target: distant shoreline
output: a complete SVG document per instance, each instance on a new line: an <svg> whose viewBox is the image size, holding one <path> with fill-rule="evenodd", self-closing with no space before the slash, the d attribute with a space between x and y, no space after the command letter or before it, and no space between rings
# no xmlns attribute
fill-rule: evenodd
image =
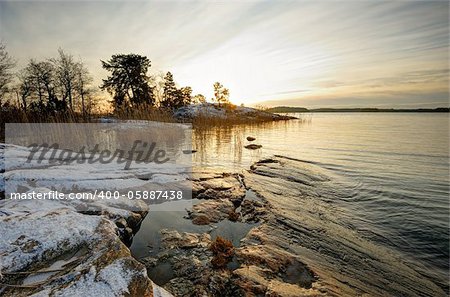
<svg viewBox="0 0 450 297"><path fill-rule="evenodd" d="M265 111L276 113L288 113L311 112L435 112L446 113L450 112L450 108L443 108L445 107L431 109L431 108L407 109L397 109L389 108L391 109L371 108L322 108L310 109L299 107L295 107L279 106L277 107L270 108Z"/></svg>

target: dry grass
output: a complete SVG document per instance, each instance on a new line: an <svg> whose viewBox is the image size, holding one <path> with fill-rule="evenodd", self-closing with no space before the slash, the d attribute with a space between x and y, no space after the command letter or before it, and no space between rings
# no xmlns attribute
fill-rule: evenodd
<svg viewBox="0 0 450 297"><path fill-rule="evenodd" d="M205 128L221 126L230 126L244 124L254 124L267 122L280 121L285 121L288 119L283 119L275 120L271 118L265 117L230 117L224 118L216 117L212 117L208 115L201 115L201 114L193 119L192 120L192 124L194 128Z"/></svg>
<svg viewBox="0 0 450 297"><path fill-rule="evenodd" d="M8 123L83 123L90 122L94 119L90 117L83 117L81 114L72 112L58 113L57 112L53 113L26 112L21 109L14 107L0 107L0 142L4 142L5 138L5 124Z"/></svg>
<svg viewBox="0 0 450 297"><path fill-rule="evenodd" d="M177 122L173 115L171 110L164 109L160 108L156 108L151 106L146 105L142 105L137 107L121 110L114 113L113 116L119 119L126 120L145 120L163 122Z"/></svg>
<svg viewBox="0 0 450 297"><path fill-rule="evenodd" d="M68 111L64 112L55 112L53 113L25 111L23 109L12 106L0 106L0 142L4 142L5 138L5 124L8 123L82 123L97 122L98 118L104 116L108 116L123 120L145 120L163 122L176 122L170 110L157 109L153 107L142 106L132 109L122 110L113 114L99 114L84 116L80 113Z"/></svg>
<svg viewBox="0 0 450 297"><path fill-rule="evenodd" d="M212 266L215 268L223 268L231 261L234 254L234 247L231 241L219 236L217 236L215 240L212 243L209 249L213 252L213 258L211 261Z"/></svg>
<svg viewBox="0 0 450 297"><path fill-rule="evenodd" d="M53 113L26 112L19 108L10 106L6 107L0 107L0 141L4 141L5 123L81 123L96 122L99 117L107 116L123 120L145 120L163 122L180 122L173 115L172 110L157 108L150 106L142 105L137 107L124 109L110 114L95 114L83 117L80 113L73 112ZM209 115L200 115L189 121L194 129L202 130L214 127L230 127L238 125L256 125L278 121L289 121L284 119L275 120L269 117L261 117L255 116L249 117L233 116L233 110L237 106L231 105L225 106L226 110L230 112L226 118L212 117Z"/></svg>

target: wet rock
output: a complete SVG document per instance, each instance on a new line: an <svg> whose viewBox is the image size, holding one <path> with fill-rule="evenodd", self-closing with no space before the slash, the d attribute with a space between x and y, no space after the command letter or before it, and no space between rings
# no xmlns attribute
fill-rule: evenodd
<svg viewBox="0 0 450 297"><path fill-rule="evenodd" d="M208 280L208 285L207 285L209 296L234 296L232 297L239 296L244 296L243 290L238 286L233 278L232 272L228 270L219 270L212 273Z"/></svg>
<svg viewBox="0 0 450 297"><path fill-rule="evenodd" d="M244 146L244 148L252 150L254 150L262 148L262 145L253 144L249 144L249 145Z"/></svg>
<svg viewBox="0 0 450 297"><path fill-rule="evenodd" d="M184 278L175 278L171 280L170 280L164 287L169 291L173 293L176 296L203 296L202 291L198 292L199 295L195 295L193 294L197 294L195 288L196 290L194 283L188 279Z"/></svg>
<svg viewBox="0 0 450 297"><path fill-rule="evenodd" d="M192 185L192 193L193 197L198 197L198 195L206 190L201 184L202 183L197 182L193 182Z"/></svg>
<svg viewBox="0 0 450 297"><path fill-rule="evenodd" d="M150 257L143 260L151 276L158 271L159 267L164 267L164 271L171 270L172 276L168 279L161 279L159 274L159 280L165 289L177 296L200 296L195 292L203 292L206 294L208 279L212 270L210 263L212 257L212 253L209 249L211 242L211 237L207 234L189 233L173 230L161 229L163 250L154 257Z"/></svg>
<svg viewBox="0 0 450 297"><path fill-rule="evenodd" d="M232 211L230 213L229 211L228 218L229 220L233 222L235 222L239 220L240 216L240 214L238 212Z"/></svg>
<svg viewBox="0 0 450 297"><path fill-rule="evenodd" d="M210 225L208 224L212 223L210 219L207 215L201 214L199 214L192 219L192 223L196 225Z"/></svg>
<svg viewBox="0 0 450 297"><path fill-rule="evenodd" d="M191 175L191 179L194 181L202 181L215 178L219 178L223 177L223 174L215 171L210 172L200 171L194 171Z"/></svg>
<svg viewBox="0 0 450 297"><path fill-rule="evenodd" d="M250 172L244 174L246 186L261 196L266 204L267 213L263 224L249 232L235 252L242 266L234 271L240 286L249 288L251 294L256 294L255 288L261 288L265 296L322 296L357 296L366 294L372 296L446 296L443 290L405 263L403 258L394 251L366 239L347 227L345 211L326 199L327 194L336 192L329 172L325 169L314 164L291 158L276 156L270 159L263 160L252 165Z"/></svg>
<svg viewBox="0 0 450 297"><path fill-rule="evenodd" d="M270 272L270 278L277 276L281 282L285 282L298 285L303 288L311 288L316 279L314 274L311 269L309 269L307 265L299 261L296 256L284 250L268 245L258 245L254 246L247 246L236 249L236 254L239 261L244 264L251 265L255 265L263 268Z"/></svg>
<svg viewBox="0 0 450 297"><path fill-rule="evenodd" d="M235 204L236 206L240 204L240 203L243 199L245 195L245 189L243 188L235 188L227 190L222 190L208 189L205 191L199 194L196 198L201 199L219 199L225 200L223 199L229 200Z"/></svg>
<svg viewBox="0 0 450 297"><path fill-rule="evenodd" d="M183 150L183 153L186 154L192 154L197 152L197 150Z"/></svg>
<svg viewBox="0 0 450 297"><path fill-rule="evenodd" d="M173 277L165 281L161 285L168 291L177 296L244 296L238 287L234 283L231 271L227 269L219 269L213 268L211 262L215 255L211 249L212 243L210 237L203 234L191 233L182 233L172 230L163 230L164 250L157 255L156 258L150 258L143 260L151 274L159 267L164 265L173 272ZM229 258L229 247L223 250ZM222 244L219 250L222 250Z"/></svg>
<svg viewBox="0 0 450 297"><path fill-rule="evenodd" d="M199 199L227 199L233 202L237 207L244 197L246 192L245 187L242 182L242 177L238 174L232 174L224 173L220 174L214 173L192 173L192 179L193 197Z"/></svg>
<svg viewBox="0 0 450 297"><path fill-rule="evenodd" d="M150 257L147 257L139 259L139 262L143 264L146 268L152 268L156 266L157 264L158 259L154 257L148 256Z"/></svg>
<svg viewBox="0 0 450 297"><path fill-rule="evenodd" d="M326 294L317 290L312 291L308 289L305 289L293 284L288 284L273 277L272 271L253 265L235 270L233 274L236 278L235 282L241 289L246 296L284 296L288 297L307 296L327 296Z"/></svg>
<svg viewBox="0 0 450 297"><path fill-rule="evenodd" d="M127 221L123 218L118 219L116 222L115 221L117 227L120 228L126 228L128 225Z"/></svg>
<svg viewBox="0 0 450 297"><path fill-rule="evenodd" d="M31 212L23 213L25 207L10 215L0 217L0 231L3 239L0 243L1 257L0 266L3 276L2 283L7 285L2 292L2 296L28 296L33 294L50 295L91 295L101 292L106 295L120 295L128 292L135 296L152 296L153 292L152 284L146 273L144 266L132 258L128 249L117 235L117 227L113 222L103 216L89 216L78 213L72 209L66 208L54 201L49 201L46 208L35 209ZM55 273L49 276L41 275L31 272L49 269L62 261ZM42 226L42 228L30 228L30 226Z"/></svg>
<svg viewBox="0 0 450 297"><path fill-rule="evenodd" d="M245 222L253 223L261 221L262 219L266 217L267 213L267 209L264 205L263 203L257 201L251 200L244 200L240 206L241 208L242 221Z"/></svg>
<svg viewBox="0 0 450 297"><path fill-rule="evenodd" d="M210 245L211 241L211 236L208 234L202 234L183 232L179 232L174 230L163 229L160 231L162 236L161 241L162 247L167 249L186 248L192 248L196 247L201 248L206 248Z"/></svg>
<svg viewBox="0 0 450 297"><path fill-rule="evenodd" d="M239 187L240 185L238 181L234 178L231 176L230 176L223 178L219 178L209 179L201 183L202 186L207 189L222 190L226 190L230 189L234 187Z"/></svg>
<svg viewBox="0 0 450 297"><path fill-rule="evenodd" d="M204 269L205 263L198 258L199 257L194 254L189 255L176 257L177 261L173 263L173 268L175 276L182 277L184 277L190 275L198 275L202 273Z"/></svg>
<svg viewBox="0 0 450 297"><path fill-rule="evenodd" d="M188 215L190 219L192 219L193 223L199 223L202 225L206 222L218 222L224 219L229 217L229 212L234 212L234 208L235 208L233 204L230 200L226 199L218 199L214 200L207 200L200 203L196 204L192 207L192 210L188 211Z"/></svg>

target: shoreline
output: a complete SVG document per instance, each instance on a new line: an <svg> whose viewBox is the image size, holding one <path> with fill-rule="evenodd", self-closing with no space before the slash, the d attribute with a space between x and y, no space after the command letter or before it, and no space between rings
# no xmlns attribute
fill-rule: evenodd
<svg viewBox="0 0 450 297"><path fill-rule="evenodd" d="M340 210L331 201L321 201L319 194L315 193L314 187L333 187L326 171L321 171L312 164L291 158L276 156L255 163L250 169L232 179L232 174L222 173L204 176L194 181L194 188L201 189L194 197L200 200L187 215L188 219L201 225L217 226L221 221L231 221L230 217L241 223L258 222L234 246L234 256L225 267L218 269L211 265L215 256L209 248L218 234L211 235L211 231L201 232L185 232L176 229L162 230L161 245L159 252L140 260L151 271L169 270L171 277L159 285L178 296L190 296L189 292L196 290L210 296L242 296L253 295L288 296L358 296L366 294L373 296L419 296L426 294L445 297L445 291L408 266L397 252L367 240L341 222ZM255 193L258 199L248 198L248 191ZM230 216L230 210L239 215ZM295 179L288 172L294 172Z"/></svg>
<svg viewBox="0 0 450 297"><path fill-rule="evenodd" d="M299 107L278 106L276 107L268 108L267 111L275 113L300 113L333 112L359 112L366 113L378 112L411 113L450 113L450 108L445 107L433 108L416 108L418 109L410 108L401 109L389 108L336 108L316 108L310 109Z"/></svg>
<svg viewBox="0 0 450 297"><path fill-rule="evenodd" d="M288 296L311 295L322 296L363 295L398 295L419 296L424 293L444 297L446 292L404 263L399 254L366 240L342 223L341 211L331 201L323 201L316 189L332 190L333 184L326 171L305 162L280 155L254 163L250 169L240 173L196 172L192 175L194 205L184 215L194 225L206 227L204 232L186 232L175 229L161 230L161 244L153 255L138 260L131 256L130 250L125 244L136 234L147 231L140 226L153 215L146 204L134 199L130 209L119 203L115 205L95 205L99 209L80 212L75 205L62 204L54 201L37 202L0 200L2 211L0 218L6 245L2 247L2 272L3 296L22 296L40 292L66 293L72 290L88 290L108 284L101 289L116 294L130 292L132 296L187 296L194 290L213 296L259 295ZM236 236L232 243L232 256L222 259L218 268L217 255L211 248L218 236L228 237L220 232L239 222L238 227L249 226L245 233ZM156 284L147 276L155 274L170 271L166 281ZM32 225L49 226L35 230ZM119 279L121 286L112 285ZM49 275L46 270L56 270Z"/></svg>

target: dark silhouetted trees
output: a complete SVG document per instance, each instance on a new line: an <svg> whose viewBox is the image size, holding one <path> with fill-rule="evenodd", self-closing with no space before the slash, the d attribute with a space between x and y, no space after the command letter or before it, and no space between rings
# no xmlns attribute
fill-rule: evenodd
<svg viewBox="0 0 450 297"><path fill-rule="evenodd" d="M26 66L14 75L12 71L15 65L14 61L7 53L4 45L0 44L0 104L7 93L12 94L7 99L8 104L24 111L37 112L44 116L51 114L80 113L84 116L88 115L92 110L96 101L95 90L92 86L93 79L87 68L81 61L77 61L74 56L58 48L58 54L55 58L40 60L31 59ZM171 72L149 75L151 63L147 57L136 54L116 54L106 61L101 61L102 67L110 73L99 88L108 92L112 96L115 111L123 110L128 113L134 109L141 111L160 107L170 111L194 103L206 103L206 98L200 94L193 96L191 86L178 87ZM229 90L217 81L214 85L214 101L220 104L228 103Z"/></svg>
<svg viewBox="0 0 450 297"><path fill-rule="evenodd" d="M168 71L164 77L163 96L161 103L160 102L161 107L169 108L173 107L177 105L178 97L178 91L175 84L172 73Z"/></svg>
<svg viewBox="0 0 450 297"><path fill-rule="evenodd" d="M35 97L36 100L32 101L38 101L39 105L44 105L45 102L55 102L55 81L54 68L52 63L48 61L42 61L38 62L32 59L28 64L25 69L28 77L28 80L31 84L32 93Z"/></svg>
<svg viewBox="0 0 450 297"><path fill-rule="evenodd" d="M214 90L214 101L218 103L219 105L219 106L223 103L229 103L229 90L222 85L221 83L217 82L213 84Z"/></svg>
<svg viewBox="0 0 450 297"><path fill-rule="evenodd" d="M17 84L15 88L16 95L23 110L29 110L34 112L45 113L62 112L79 110L86 116L87 106L91 104L93 91L92 84L92 79L85 65L80 61L75 61L72 55L66 53L60 48L58 58L40 61L30 60L26 67L17 73Z"/></svg>
<svg viewBox="0 0 450 297"><path fill-rule="evenodd" d="M188 86L186 87L182 87L179 91L181 99L181 102L182 106L188 105L192 103L192 88Z"/></svg>
<svg viewBox="0 0 450 297"><path fill-rule="evenodd" d="M160 107L167 108L176 109L183 106L191 104L192 98L192 87L185 87L178 89L174 81L173 76L171 72L167 72L164 78L164 83L162 100L160 103Z"/></svg>
<svg viewBox="0 0 450 297"><path fill-rule="evenodd" d="M89 71L85 65L81 61L76 64L75 73L75 83L74 88L79 96L79 100L81 107L81 112L84 118L91 113L92 109L94 106L94 100L93 95L95 92L93 88L91 87L93 80L92 76L90 75Z"/></svg>
<svg viewBox="0 0 450 297"><path fill-rule="evenodd" d="M73 111L73 100L76 85L76 81L78 77L78 63L75 62L72 55L65 53L62 49L58 49L59 56L55 59L51 59L54 69L54 74L57 85L61 87L61 93L62 97L61 100L65 102L63 103L67 106Z"/></svg>
<svg viewBox="0 0 450 297"><path fill-rule="evenodd" d="M206 98L205 96L201 94L198 94L192 97L192 103L197 104L202 104L206 103Z"/></svg>
<svg viewBox="0 0 450 297"><path fill-rule="evenodd" d="M119 54L113 56L108 62L102 61L102 67L111 73L103 82L101 89L106 90L113 96L115 109L134 107L143 104L154 105L155 102L152 88L149 81L149 77L147 73L151 63L147 57L134 54Z"/></svg>
<svg viewBox="0 0 450 297"><path fill-rule="evenodd" d="M0 43L0 102L1 102L5 95L9 90L9 85L13 79L13 75L12 70L15 66L15 62L12 58L8 53L4 44Z"/></svg>
<svg viewBox="0 0 450 297"><path fill-rule="evenodd" d="M32 82L30 78L25 70L20 71L17 76L18 78L18 84L15 88L16 95L20 105L21 105L24 111L26 111L28 106L28 99L31 95L33 91L32 84Z"/></svg>

